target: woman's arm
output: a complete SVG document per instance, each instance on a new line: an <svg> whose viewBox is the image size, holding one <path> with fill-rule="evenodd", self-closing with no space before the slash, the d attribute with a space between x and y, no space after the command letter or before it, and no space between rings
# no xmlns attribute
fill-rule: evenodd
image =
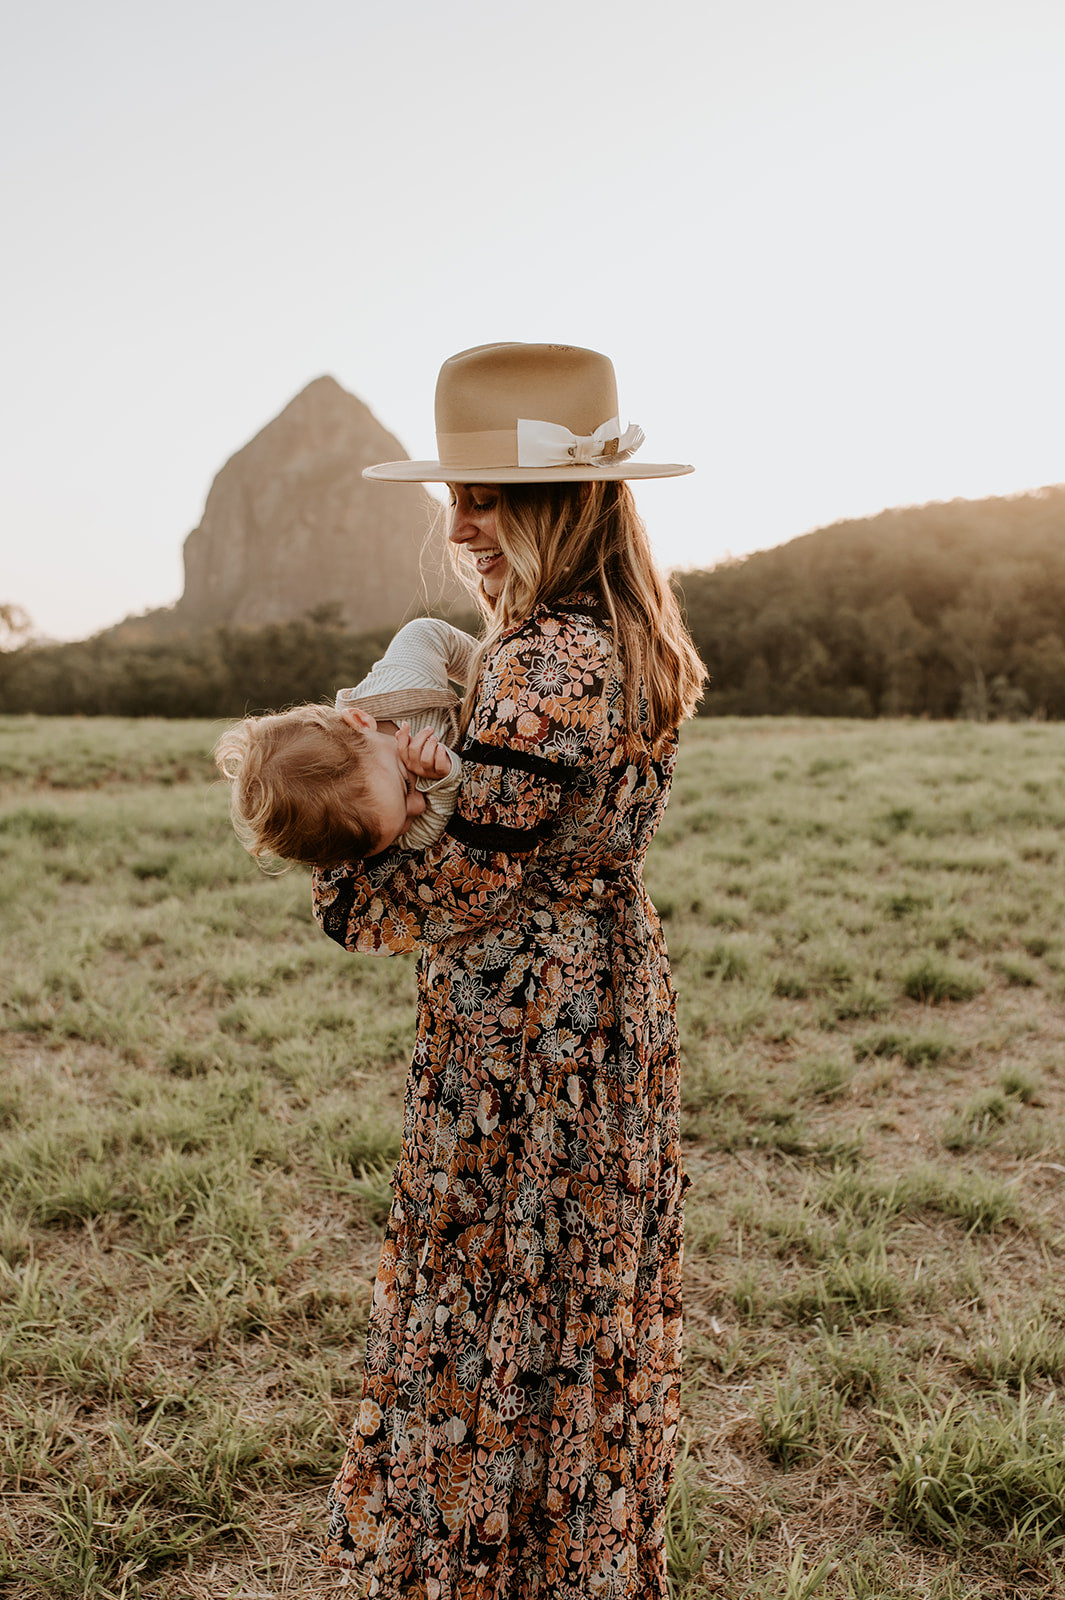
<svg viewBox="0 0 1065 1600"><path fill-rule="evenodd" d="M463 782L456 811L444 837L425 854L391 853L370 861L314 871L314 911L325 932L348 949L383 954L408 951L504 917L521 885L523 872L555 831L562 796L584 778L603 750L607 732L602 690L611 646L600 630L581 616L536 619L498 645L485 665L480 698L468 741L462 748Z"/></svg>

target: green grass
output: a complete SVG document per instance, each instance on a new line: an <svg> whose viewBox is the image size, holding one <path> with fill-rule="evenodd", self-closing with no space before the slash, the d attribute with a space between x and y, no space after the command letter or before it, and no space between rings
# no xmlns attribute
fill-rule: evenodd
<svg viewBox="0 0 1065 1600"><path fill-rule="evenodd" d="M1024 1389L1018 1398L1008 1397L967 1410L954 1401L920 1421L902 1415L887 1433L887 1446L894 1463L889 1513L904 1527L943 1544L974 1553L986 1547L1010 1568L1062 1575L1065 1552L1065 1418L1053 1395L1038 1402Z"/></svg>
<svg viewBox="0 0 1065 1600"><path fill-rule="evenodd" d="M973 999L985 986L985 980L980 972L971 967L928 954L908 965L902 980L905 994L911 999L932 1005L950 1001L967 1001Z"/></svg>
<svg viewBox="0 0 1065 1600"><path fill-rule="evenodd" d="M683 1445L666 1527L674 1597L968 1600L1064 1592L1060 1461L1065 1349L1065 894L1056 865L1065 855L1065 730L1055 726L718 720L686 729L673 796L646 871L669 940L680 1003L689 1197ZM14 1596L136 1600L335 1592L316 1570L325 1495L360 1388L359 1366L413 1031L413 963L351 959L322 937L310 918L306 873L264 878L234 842L210 759L212 724L8 718L0 720L0 1441L3 1497L0 1587Z"/></svg>

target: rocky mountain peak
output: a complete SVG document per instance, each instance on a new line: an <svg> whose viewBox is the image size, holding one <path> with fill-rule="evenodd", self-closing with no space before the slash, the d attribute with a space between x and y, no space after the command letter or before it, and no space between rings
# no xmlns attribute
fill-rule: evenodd
<svg viewBox="0 0 1065 1600"><path fill-rule="evenodd" d="M364 403L328 375L309 382L267 425L227 461L213 481L200 525L189 535L184 545L185 590L170 617L170 627L192 632L215 625L255 626L289 620L325 603L336 603L346 624L355 631L393 627L425 607L446 609L463 597L448 567L440 538L428 538L434 503L420 485L371 483L361 477L363 467L386 459L405 459L407 454Z"/></svg>

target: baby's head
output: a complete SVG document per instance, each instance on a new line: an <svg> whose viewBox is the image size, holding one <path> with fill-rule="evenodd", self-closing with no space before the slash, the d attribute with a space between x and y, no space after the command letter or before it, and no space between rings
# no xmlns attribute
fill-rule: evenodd
<svg viewBox="0 0 1065 1600"><path fill-rule="evenodd" d="M284 712L246 718L223 734L214 751L216 764L231 783L231 812L237 836L253 856L330 865L375 854L390 846L425 809L425 801L400 759L394 735L379 730L373 717L353 707L340 712L325 704L306 704Z"/></svg>

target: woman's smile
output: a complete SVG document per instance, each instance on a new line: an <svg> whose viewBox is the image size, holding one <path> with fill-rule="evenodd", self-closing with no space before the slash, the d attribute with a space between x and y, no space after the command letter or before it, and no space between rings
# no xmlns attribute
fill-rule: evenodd
<svg viewBox="0 0 1065 1600"><path fill-rule="evenodd" d="M498 548L485 550L471 547L468 552L476 569L482 576L491 571L497 561L501 559L501 552Z"/></svg>
<svg viewBox="0 0 1065 1600"><path fill-rule="evenodd" d="M481 581L485 594L494 599L502 592L508 572L508 561L500 546L497 519L498 497L494 485L474 484L470 485L450 484L451 518L448 537L453 544L461 546Z"/></svg>

